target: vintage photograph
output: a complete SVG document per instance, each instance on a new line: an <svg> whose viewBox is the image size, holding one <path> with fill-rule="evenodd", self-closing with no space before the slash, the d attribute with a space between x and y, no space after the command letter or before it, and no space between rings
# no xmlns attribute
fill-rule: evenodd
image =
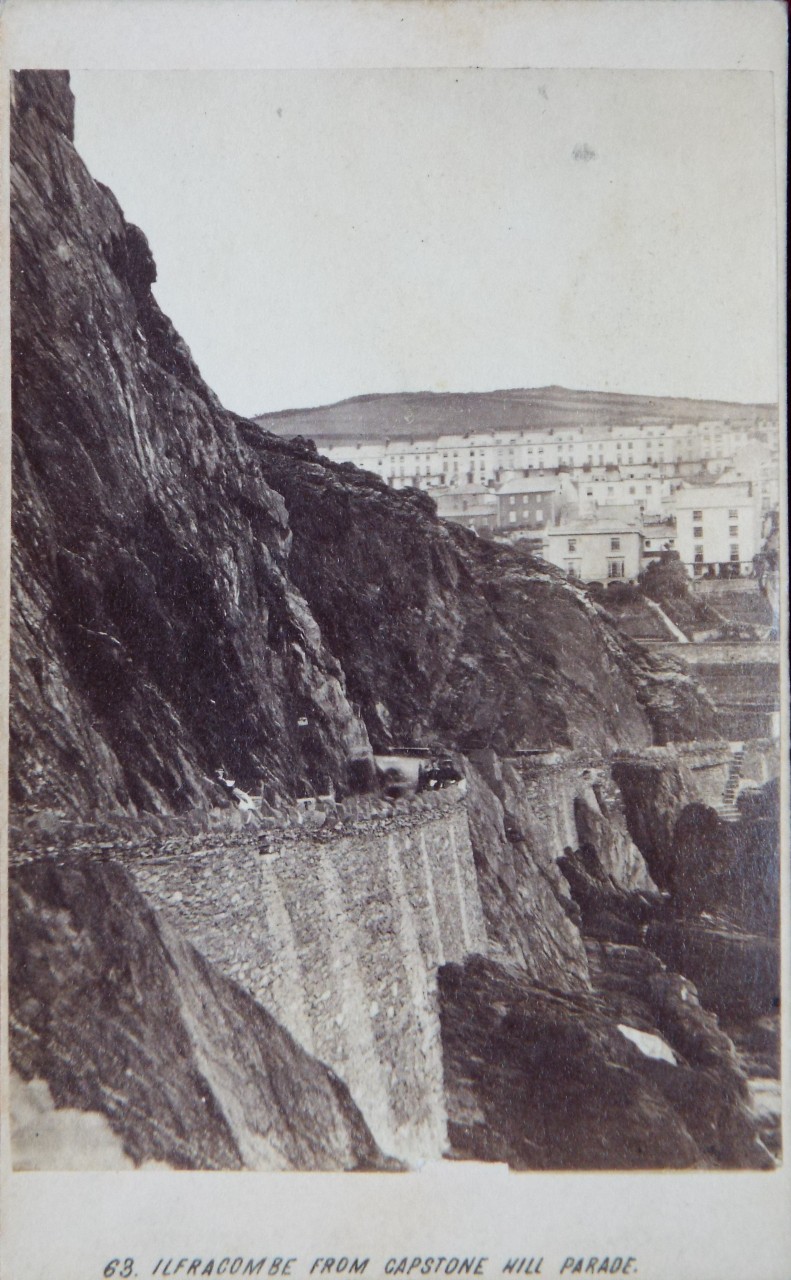
<svg viewBox="0 0 791 1280"><path fill-rule="evenodd" d="M777 1170L782 1160L780 1062L781 509L785 469L776 321L778 233L772 77L752 72L451 68L218 71L21 70L11 76L10 139L12 447L9 830L9 1036L13 1170L255 1170L411 1172L435 1161L500 1163L512 1171Z"/></svg>

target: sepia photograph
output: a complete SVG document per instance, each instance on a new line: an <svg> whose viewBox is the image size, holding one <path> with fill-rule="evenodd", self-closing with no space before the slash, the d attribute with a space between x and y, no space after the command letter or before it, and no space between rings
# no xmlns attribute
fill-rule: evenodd
<svg viewBox="0 0 791 1280"><path fill-rule="evenodd" d="M758 70L457 66L107 70L74 65L9 73L11 477L8 806L8 1130L12 1173L176 1173L186 1188L189 1172L386 1173L388 1186L438 1166L498 1166L527 1190L538 1173L755 1173L767 1186L782 1167L781 838L785 758L785 445L777 304L780 245L773 76ZM600 1274L599 1255L557 1261L513 1256L517 1274ZM440 1274L475 1272L479 1259L441 1257ZM386 1274L434 1274L423 1254ZM212 1274L180 1266L163 1256L149 1274ZM638 1270L628 1251L603 1267L605 1275ZM97 1275L125 1275L122 1249Z"/></svg>

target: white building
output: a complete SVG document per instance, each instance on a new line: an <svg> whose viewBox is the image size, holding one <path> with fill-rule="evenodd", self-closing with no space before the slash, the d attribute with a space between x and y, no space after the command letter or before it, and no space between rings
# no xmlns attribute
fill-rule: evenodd
<svg viewBox="0 0 791 1280"><path fill-rule="evenodd" d="M555 477L557 484L556 510L575 505L583 515L628 502L649 519L672 513L671 491L683 479L693 484L700 478L726 477L735 457L742 458L740 474L760 487L759 503L770 508L777 488L777 470L764 460L761 478L748 471L752 446L756 444L757 421L699 420L672 423L654 418L633 422L573 424L537 429L527 423L520 429L498 427L423 437L419 422L413 423L413 437L396 439L356 440L316 439L321 453L337 462L350 462L374 473L395 489L411 485L425 490L456 488L470 485L497 486L516 474L529 474L540 479Z"/></svg>
<svg viewBox="0 0 791 1280"><path fill-rule="evenodd" d="M672 496L676 521L676 549L690 576L739 576L752 572L752 560L759 547L760 531L752 485L749 481L723 481L711 484L682 484Z"/></svg>
<svg viewBox="0 0 791 1280"><path fill-rule="evenodd" d="M611 468L602 474L595 472L575 478L579 514L588 515L603 507L629 506L649 517L660 517L665 513L673 488L673 480L644 463L625 470Z"/></svg>
<svg viewBox="0 0 791 1280"><path fill-rule="evenodd" d="M572 576L587 582L636 581L641 567L641 531L637 525L624 519L608 519L603 513L599 518L583 519L546 530L546 559Z"/></svg>
<svg viewBox="0 0 791 1280"><path fill-rule="evenodd" d="M651 563L660 559L663 553L676 550L676 534L675 521L671 518L653 520L644 520L642 528L643 535L641 551L642 569Z"/></svg>

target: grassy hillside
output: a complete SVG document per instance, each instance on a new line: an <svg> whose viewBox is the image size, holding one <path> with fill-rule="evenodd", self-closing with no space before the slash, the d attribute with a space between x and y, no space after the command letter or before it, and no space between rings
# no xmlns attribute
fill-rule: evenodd
<svg viewBox="0 0 791 1280"><path fill-rule="evenodd" d="M665 423L726 419L750 425L758 418L776 417L776 406L733 403L574 390L553 386L544 388L462 393L415 392L360 396L331 405L259 415L255 420L268 430L286 437L301 435L316 439L402 438L494 429L544 429L573 425L592 427L601 424L634 424L649 421Z"/></svg>

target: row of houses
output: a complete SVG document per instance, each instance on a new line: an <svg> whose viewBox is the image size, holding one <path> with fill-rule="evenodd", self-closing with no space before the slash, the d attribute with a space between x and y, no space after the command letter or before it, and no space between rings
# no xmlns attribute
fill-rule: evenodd
<svg viewBox="0 0 791 1280"><path fill-rule="evenodd" d="M739 451L757 444L772 454L772 446L765 442L774 438L765 421L757 419L751 426L742 421L613 424L588 427L573 425L542 430L468 432L429 438L382 440L316 440L319 450L336 462L351 462L378 475L396 488L409 486L427 489L499 484L510 472L560 473L607 484L607 472L619 471L626 479L670 479L702 469L716 475L730 467Z"/></svg>
<svg viewBox="0 0 791 1280"><path fill-rule="evenodd" d="M469 485L443 491L436 496L438 513L480 533L527 542L533 552L584 581L633 581L649 562L668 550L677 552L690 577L732 577L750 575L764 532L764 514L753 482L729 472L703 482L681 481L658 494L655 502L650 491L642 508L627 484L624 502L573 501L573 491L552 477L513 476L496 488ZM653 489L655 482L642 481L643 485Z"/></svg>

